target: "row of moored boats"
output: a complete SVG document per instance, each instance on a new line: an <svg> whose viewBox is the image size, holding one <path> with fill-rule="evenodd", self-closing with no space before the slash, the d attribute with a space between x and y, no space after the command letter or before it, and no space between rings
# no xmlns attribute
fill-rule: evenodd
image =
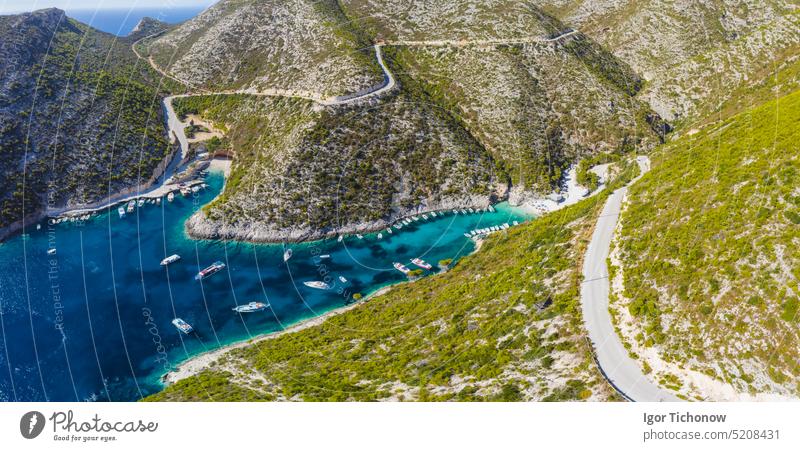
<svg viewBox="0 0 800 451"><path fill-rule="evenodd" d="M468 238L477 238L486 236L491 234L497 232L508 229L512 226L508 223L503 223L505 224L500 225L477 229L472 230L463 234ZM519 225L519 221L513 221L513 226Z"/></svg>
<svg viewBox="0 0 800 451"><path fill-rule="evenodd" d="M449 213L456 215L460 214L464 215L489 212L495 212L495 209L491 205L484 208L471 208L446 210L434 211L419 215L415 215L397 220L392 226L385 229L386 234L390 235L394 233L394 231L399 231L408 226L412 225L414 222L425 221L445 216ZM379 240L383 238L384 236L383 232L380 232L376 235ZM345 239L344 235L339 235L338 241L341 242ZM359 239L364 239L363 235L357 233L356 237Z"/></svg>
<svg viewBox="0 0 800 451"><path fill-rule="evenodd" d="M162 205L162 197L147 198L142 197L137 199L133 199L118 207L117 211L120 218L124 218L128 214L133 213L136 207L140 208L148 204ZM185 197L187 197L199 191L199 190L207 187L206 183L198 183L190 185L181 184L176 191L169 191L166 196L168 202L173 202L175 197L175 193L179 193Z"/></svg>

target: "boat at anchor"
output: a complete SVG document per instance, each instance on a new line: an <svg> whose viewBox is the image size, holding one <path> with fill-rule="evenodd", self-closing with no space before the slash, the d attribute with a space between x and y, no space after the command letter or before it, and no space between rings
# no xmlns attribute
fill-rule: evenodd
<svg viewBox="0 0 800 451"><path fill-rule="evenodd" d="M431 270L433 266L429 264L423 260L419 258L415 258L411 260L412 263L417 266L427 270Z"/></svg>
<svg viewBox="0 0 800 451"><path fill-rule="evenodd" d="M172 320L172 323L177 329L185 334L189 334L189 333L193 332L193 327L182 319L180 318L176 318Z"/></svg>
<svg viewBox="0 0 800 451"><path fill-rule="evenodd" d="M202 270L195 276L195 280L202 280L218 272L226 267L224 263L217 261L208 267Z"/></svg>
<svg viewBox="0 0 800 451"><path fill-rule="evenodd" d="M317 289L326 290L330 289L331 287L330 285L324 282L320 281L306 281L308 282L303 282L306 286Z"/></svg>
<svg viewBox="0 0 800 451"><path fill-rule="evenodd" d="M232 310L238 313L248 313L257 312L266 310L270 305L262 302L251 302L244 305L239 305L233 308Z"/></svg>

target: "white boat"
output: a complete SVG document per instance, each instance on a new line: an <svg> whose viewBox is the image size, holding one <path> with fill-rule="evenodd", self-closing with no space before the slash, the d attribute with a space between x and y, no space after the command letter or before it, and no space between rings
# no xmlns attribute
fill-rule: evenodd
<svg viewBox="0 0 800 451"><path fill-rule="evenodd" d="M467 211L463 209L461 211L462 214L466 215L467 213Z"/></svg>
<svg viewBox="0 0 800 451"><path fill-rule="evenodd" d="M173 254L163 259L160 263L161 266L166 266L172 263L176 262L182 258L177 254Z"/></svg>
<svg viewBox="0 0 800 451"><path fill-rule="evenodd" d="M167 196L167 200L170 202L172 202L173 201L175 196L174 193L175 192L169 192Z"/></svg>
<svg viewBox="0 0 800 451"><path fill-rule="evenodd" d="M161 205L162 200L160 197L155 200L156 205Z"/></svg>
<svg viewBox="0 0 800 451"><path fill-rule="evenodd" d="M493 206L489 205L491 206L488 206L489 211L491 212L495 212L495 208L494 210Z"/></svg>
<svg viewBox="0 0 800 451"><path fill-rule="evenodd" d="M121 218L125 217L125 209L123 207L119 207L117 211L118 211L119 217Z"/></svg>
<svg viewBox="0 0 800 451"><path fill-rule="evenodd" d="M411 260L412 263L417 266L427 270L431 270L433 266L429 264L423 260L419 258L415 258Z"/></svg>
<svg viewBox="0 0 800 451"><path fill-rule="evenodd" d="M306 286L317 289L326 290L330 289L331 287L330 285L324 282L320 281L306 281L308 282L303 282Z"/></svg>
<svg viewBox="0 0 800 451"><path fill-rule="evenodd" d="M403 227L401 225L397 224L396 223L393 227L398 230L399 230Z"/></svg>
<svg viewBox="0 0 800 451"><path fill-rule="evenodd" d="M382 233L378 233L377 237L380 241L383 237L383 234Z"/></svg>
<svg viewBox="0 0 800 451"><path fill-rule="evenodd" d="M464 233L464 236L468 238L471 238L471 234L469 233Z"/></svg>
<svg viewBox="0 0 800 451"><path fill-rule="evenodd" d="M344 236L343 235L339 235L337 241L338 242L342 242L344 238Z"/></svg>
<svg viewBox="0 0 800 451"><path fill-rule="evenodd" d="M293 253L292 249L288 249L284 252L283 257L285 263L287 261L292 257Z"/></svg>
<svg viewBox="0 0 800 451"><path fill-rule="evenodd" d="M358 234L356 235L359 240L363 239L363 236L360 234Z"/></svg>
<svg viewBox="0 0 800 451"><path fill-rule="evenodd" d="M386 231L388 234L392 234L393 233L391 228L387 228Z"/></svg>
<svg viewBox="0 0 800 451"><path fill-rule="evenodd" d="M190 334L193 330L192 326L180 318L176 318L172 320L172 324L180 331L186 334Z"/></svg>
<svg viewBox="0 0 800 451"><path fill-rule="evenodd" d="M437 216L436 212L432 212L430 213L432 217L437 217Z"/></svg>
<svg viewBox="0 0 800 451"><path fill-rule="evenodd" d="M425 214L423 214L422 217L424 220L428 220L428 216Z"/></svg>
<svg viewBox="0 0 800 451"><path fill-rule="evenodd" d="M344 278L346 277L340 276L337 278L343 283L348 283L348 279Z"/></svg>
<svg viewBox="0 0 800 451"><path fill-rule="evenodd" d="M208 277L225 268L226 266L223 262L217 261L210 266L202 270L195 276L195 280L202 280Z"/></svg>
<svg viewBox="0 0 800 451"><path fill-rule="evenodd" d="M453 209L452 212L453 214L457 215L459 212L455 209Z"/></svg>
<svg viewBox="0 0 800 451"><path fill-rule="evenodd" d="M47 250L47 255L55 255L56 253L56 248L52 248Z"/></svg>
<svg viewBox="0 0 800 451"><path fill-rule="evenodd" d="M321 259L329 259L332 257L328 254L323 254L318 257Z"/></svg>
<svg viewBox="0 0 800 451"><path fill-rule="evenodd" d="M411 270L404 265L398 262L394 262L396 263L393 263L394 268L405 274L408 274L410 271Z"/></svg>
<svg viewBox="0 0 800 451"><path fill-rule="evenodd" d="M130 213L134 211L134 208L136 204L135 201L131 200L127 205L127 212Z"/></svg>
<svg viewBox="0 0 800 451"><path fill-rule="evenodd" d="M513 223L511 223L515 226L518 226L519 225L519 221L513 221Z"/></svg>
<svg viewBox="0 0 800 451"><path fill-rule="evenodd" d="M414 222L419 221L420 218L417 216L412 216L412 219Z"/></svg>
<svg viewBox="0 0 800 451"><path fill-rule="evenodd" d="M262 302L251 302L244 305L239 305L233 308L232 310L238 313L248 313L257 312L266 310L270 305Z"/></svg>
<svg viewBox="0 0 800 451"><path fill-rule="evenodd" d="M139 207L141 207L145 204L145 200L140 198L137 203L138 208Z"/></svg>

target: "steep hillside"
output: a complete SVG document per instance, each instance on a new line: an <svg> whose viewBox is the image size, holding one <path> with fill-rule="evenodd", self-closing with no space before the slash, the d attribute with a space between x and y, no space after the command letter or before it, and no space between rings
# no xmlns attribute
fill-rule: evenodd
<svg viewBox="0 0 800 451"><path fill-rule="evenodd" d="M211 96L180 99L177 111L194 112L224 126L228 133L222 145L235 153L234 169L223 196L189 221L187 226L194 235L206 237L233 237L257 241L276 241L318 238L339 233L386 227L387 221L423 206L433 209L488 203L489 197L502 195L504 186L494 181L494 168L491 158L477 142L440 110L415 100L412 93L401 92L374 102L370 107L331 107L321 110L308 101L245 96Z"/></svg>
<svg viewBox="0 0 800 451"><path fill-rule="evenodd" d="M532 39L558 33L561 29L559 23L543 13L530 2L510 0L464 0L455 2L446 0L340 0L348 17L377 39L391 42L400 41L427 41L446 40L450 41L504 39Z"/></svg>
<svg viewBox="0 0 800 451"><path fill-rule="evenodd" d="M705 128L668 145L655 156L653 170L630 190L630 204L623 214L617 254L616 286L618 293L615 310L622 334L658 379L692 397L729 400L743 394L771 394L796 397L800 391L798 316L800 288L800 192L797 187L800 170L797 147L800 136L800 92L796 92Z"/></svg>
<svg viewBox="0 0 800 451"><path fill-rule="evenodd" d="M147 182L153 175L170 150L163 124L158 78L135 57L130 48L131 42L97 31L64 16L62 10L50 9L13 16L0 16L0 118L0 151L3 156L0 166L0 237L21 226L22 220L35 220L43 211L88 204Z"/></svg>
<svg viewBox="0 0 800 451"><path fill-rule="evenodd" d="M455 116L492 154L504 170L517 194L525 190L545 192L555 187L564 170L580 157L606 151L623 153L635 148L649 148L658 143L658 137L647 121L649 111L634 98L640 80L611 56L597 52L586 39L578 36L556 43L536 43L511 45L426 47L393 47L387 50L403 74L406 85L416 85Z"/></svg>
<svg viewBox="0 0 800 451"><path fill-rule="evenodd" d="M217 91L228 89L280 89L300 92L320 99L357 92L380 83L383 75L374 59L369 42L350 25L335 0L270 0L266 1L244 0L222 0L196 17L149 43L150 52L158 66L191 85Z"/></svg>
<svg viewBox="0 0 800 451"><path fill-rule="evenodd" d="M514 2L416 2L409 10L399 3L354 2L314 3L314 14L327 14L325 24L339 24L337 39L351 39L332 46L330 28L309 28L301 35L330 50L380 43L385 62L399 84L387 97L345 106L315 106L309 101L294 104L303 110L284 111L285 102L259 98L207 98L198 113L212 121L223 123L232 134L225 144L234 157L234 176L223 197L187 224L191 232L199 236L263 240L306 239L383 227L400 215L427 209L484 205L491 201L508 198L521 204L559 187L563 172L580 158L604 152L626 153L633 149L646 150L658 143L664 122L635 98L643 82L629 67L586 37L531 5ZM149 46L159 65L171 47L180 60L189 46L199 51L189 61L195 69L234 67L242 51L226 41L261 36L248 45L261 52L274 51L276 35L244 31L261 29L259 15L307 5L299 0L285 5L229 1L218 4L194 20L164 35ZM277 55L297 62L274 69L259 84L199 83L213 89L248 86L266 95L288 88L310 100L328 99L335 92L305 79L297 84L283 71L301 69L306 60L280 46ZM324 69L300 72L337 81L342 73L328 71ZM289 42L305 47L304 41L292 33L296 24L289 26ZM375 54L356 52L370 64L375 66ZM340 86L338 94L353 92L361 86ZM348 70L348 63L337 60L336 69ZM233 26L231 17L247 17ZM229 107L211 107L216 100ZM173 75L187 76L172 66ZM214 55L199 52L214 47ZM259 57L247 61L268 61ZM433 19L444 25L432 26Z"/></svg>
<svg viewBox="0 0 800 451"><path fill-rule="evenodd" d="M658 113L667 118L687 119L704 117L730 98L732 88L756 84L773 75L788 58L793 59L800 49L800 20L797 2L792 0L749 1L729 0L690 1L641 0L533 0L541 7L589 35L643 75L649 81L642 95Z"/></svg>
<svg viewBox="0 0 800 451"><path fill-rule="evenodd" d="M461 260L454 268L442 274L394 287L391 291L307 329L265 340L226 353L207 370L168 387L147 401L195 400L232 401L278 400L363 400L463 400L548 401L617 399L593 363L579 315L580 259L608 191L578 204L488 239L477 253ZM617 185L635 175L635 164L618 178Z"/></svg>

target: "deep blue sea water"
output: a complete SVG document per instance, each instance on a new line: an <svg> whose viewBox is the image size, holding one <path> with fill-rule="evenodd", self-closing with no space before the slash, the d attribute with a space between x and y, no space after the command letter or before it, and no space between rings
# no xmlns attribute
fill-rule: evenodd
<svg viewBox="0 0 800 451"><path fill-rule="evenodd" d="M162 8L116 9L103 9L99 10L91 9L86 10L76 9L66 9L67 16L78 20L102 31L120 36L127 36L143 17L150 17L171 24L183 22L194 17L206 8L205 6L197 7L187 7L179 8L166 6Z"/></svg>
<svg viewBox="0 0 800 451"><path fill-rule="evenodd" d="M260 334L278 330L346 304L351 293L370 293L383 286L405 280L405 276L391 267L394 260L408 264L410 259L418 256L435 265L440 259L461 257L473 251L473 242L462 235L467 230L526 219L505 205L498 205L495 213L452 215L421 222L379 240L376 234L313 243L290 245L295 255L285 264L283 258L284 246L192 240L185 236L183 222L195 211L215 197L225 183L221 174L212 173L207 180L210 187L187 199L178 195L173 203L147 204L121 219L114 208L87 221L28 227L25 233L0 244L0 401L136 400L160 389L159 377L171 367L193 355ZM239 316L231 308L252 301L269 302L271 310ZM193 278L198 271L217 260L227 263L227 268L200 283ZM308 288L301 282L322 279L327 275L335 286L327 292ZM179 316L194 326L196 333L181 335L170 322ZM183 259L165 269L158 264L165 255L180 254ZM320 261L319 254L331 254L331 259ZM349 280L345 285L337 280L340 274ZM56 255L46 254L50 247L56 248Z"/></svg>

